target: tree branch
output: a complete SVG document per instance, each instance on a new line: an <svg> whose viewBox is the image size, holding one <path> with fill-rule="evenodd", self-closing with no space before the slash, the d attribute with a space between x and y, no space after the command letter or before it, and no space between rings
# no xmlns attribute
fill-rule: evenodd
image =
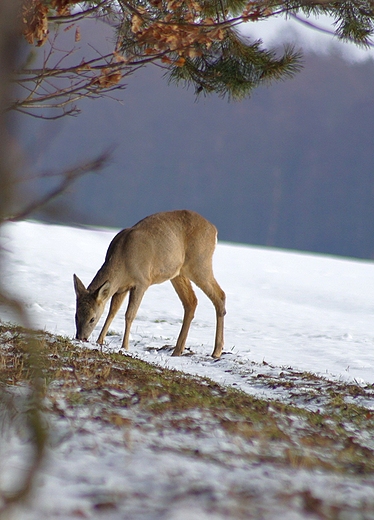
<svg viewBox="0 0 374 520"><path fill-rule="evenodd" d="M322 27L315 23L305 19L301 18L297 15L293 13L288 13L287 17L288 16L301 24L306 26L314 30L316 30L325 34L336 37L335 31L331 29L326 28ZM370 41L368 41L365 45L370 47L374 47L374 43ZM352 43L355 43L352 41L351 39Z"/></svg>
<svg viewBox="0 0 374 520"><path fill-rule="evenodd" d="M27 218L33 213L52 201L63 193L79 178L88 173L92 173L102 169L107 161L110 154L109 150L98 156L98 157L87 163L73 168L59 174L54 174L62 177L62 179L56 187L38 199L34 200L28 205L17 213L4 219L3 222L14 222L23 220Z"/></svg>

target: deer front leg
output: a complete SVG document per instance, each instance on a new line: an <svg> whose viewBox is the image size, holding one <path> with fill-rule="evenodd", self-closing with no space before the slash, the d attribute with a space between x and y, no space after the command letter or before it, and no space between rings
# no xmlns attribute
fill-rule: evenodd
<svg viewBox="0 0 374 520"><path fill-rule="evenodd" d="M106 335L113 320L118 311L122 304L128 291L126 291L122 293L117 293L113 295L111 300L110 307L108 314L102 329L96 343L103 345Z"/></svg>
<svg viewBox="0 0 374 520"><path fill-rule="evenodd" d="M148 287L137 286L130 289L129 302L126 312L125 319L125 330L122 345L123 350L129 350L129 339L131 326L135 318L141 302L145 292Z"/></svg>

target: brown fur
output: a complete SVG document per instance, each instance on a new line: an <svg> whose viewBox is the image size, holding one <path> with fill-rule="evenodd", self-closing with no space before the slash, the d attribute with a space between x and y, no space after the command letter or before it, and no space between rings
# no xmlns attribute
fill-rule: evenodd
<svg viewBox="0 0 374 520"><path fill-rule="evenodd" d="M109 312L97 342L102 344L112 321L129 291L129 301L125 317L125 331L121 348L128 349L130 329L144 294L150 285L170 280L184 307L184 318L173 356L181 355L184 349L188 332L197 304L197 299L191 284L191 280L210 298L216 310L216 327L215 344L212 356L219 358L222 351L225 308L225 294L220 287L214 277L212 267L212 257L216 246L217 232L216 227L197 213L185 209L155 214L147 217L132 227L119 232L114 238L109 246L104 263L86 290L78 277L74 274L74 284L77 297L76 320L76 339L87 340L102 314L107 301L111 298Z"/></svg>

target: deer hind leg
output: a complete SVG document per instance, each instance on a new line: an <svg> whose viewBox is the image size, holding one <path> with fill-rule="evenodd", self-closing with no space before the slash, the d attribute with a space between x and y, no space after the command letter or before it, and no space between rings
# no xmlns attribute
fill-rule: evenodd
<svg viewBox="0 0 374 520"><path fill-rule="evenodd" d="M145 292L148 286L136 286L130 289L129 301L125 316L125 330L122 345L123 350L129 350L129 339L131 326L135 318L141 302Z"/></svg>
<svg viewBox="0 0 374 520"><path fill-rule="evenodd" d="M191 322L193 318L197 304L197 299L189 279L180 275L170 280L183 305L184 309L184 317L180 333L177 340L176 346L173 352L172 356L180 356L183 352Z"/></svg>
<svg viewBox="0 0 374 520"><path fill-rule="evenodd" d="M112 297L108 314L104 324L97 341L98 344L103 344L110 325L122 304L126 295L128 291L121 293L115 293Z"/></svg>
<svg viewBox="0 0 374 520"><path fill-rule="evenodd" d="M226 313L225 305L226 297L224 292L215 279L212 272L205 277L200 275L205 273L200 273L197 279L192 279L196 284L208 297L212 302L216 311L216 329L214 349L212 353L212 358L220 358L224 343L224 317Z"/></svg>

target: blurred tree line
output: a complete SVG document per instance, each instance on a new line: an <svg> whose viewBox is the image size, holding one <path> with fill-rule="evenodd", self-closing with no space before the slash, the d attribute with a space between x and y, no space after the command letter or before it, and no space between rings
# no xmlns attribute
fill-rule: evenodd
<svg viewBox="0 0 374 520"><path fill-rule="evenodd" d="M195 102L193 92L167 86L157 70L148 69L130 80L123 96L123 104L105 100L82 104L82 114L77 118L55 124L55 139L46 139L45 129L52 126L31 124L24 140L38 140L42 152L34 150L33 163L50 167L72 158L116 144L112 158L102 175L82 178L61 202L59 214L44 213L44 218L60 221L120 227L128 227L147 214L162 210L187 207L203 213L218 226L220 239L224 240L374 259L374 157L373 146L374 124L374 64L372 60L360 63L349 63L337 54L323 55L305 55L304 70L292 79L257 90L249 100L227 103L212 97ZM63 209L69 206L69 214L64 216Z"/></svg>
<svg viewBox="0 0 374 520"><path fill-rule="evenodd" d="M344 2L213 0L204 3L193 0L88 0L22 0L17 2L24 43L13 77L14 87L6 110L34 116L35 120L21 123L17 136L23 132L22 144L26 149L18 169L16 197L8 214L12 219L41 214L44 204L69 190L69 195L60 201L58 220L124 227L155 211L185 206L199 211L218 224L220 239L368 258L373 258L371 213L373 192L371 181L372 62L349 66L337 56L322 59L306 58L304 72L300 74L301 52L293 45L271 50L238 30L245 22L248 35L252 24L260 20L326 14L334 21L331 31L342 40L369 47L373 31L374 10L371 1L355 0ZM193 95L160 84L156 70L139 70L152 63L171 81L191 87L203 102L193 104ZM82 178L73 193L71 186L88 172L101 169L113 144L118 146L102 179ZM251 94L253 99L227 105L217 98L243 99ZM77 114L83 108L85 115L66 124L66 116ZM110 102L109 97L120 99L122 106ZM283 84L272 81L294 77ZM264 91L262 87L272 82L272 88ZM200 95L216 93L206 99Z"/></svg>

